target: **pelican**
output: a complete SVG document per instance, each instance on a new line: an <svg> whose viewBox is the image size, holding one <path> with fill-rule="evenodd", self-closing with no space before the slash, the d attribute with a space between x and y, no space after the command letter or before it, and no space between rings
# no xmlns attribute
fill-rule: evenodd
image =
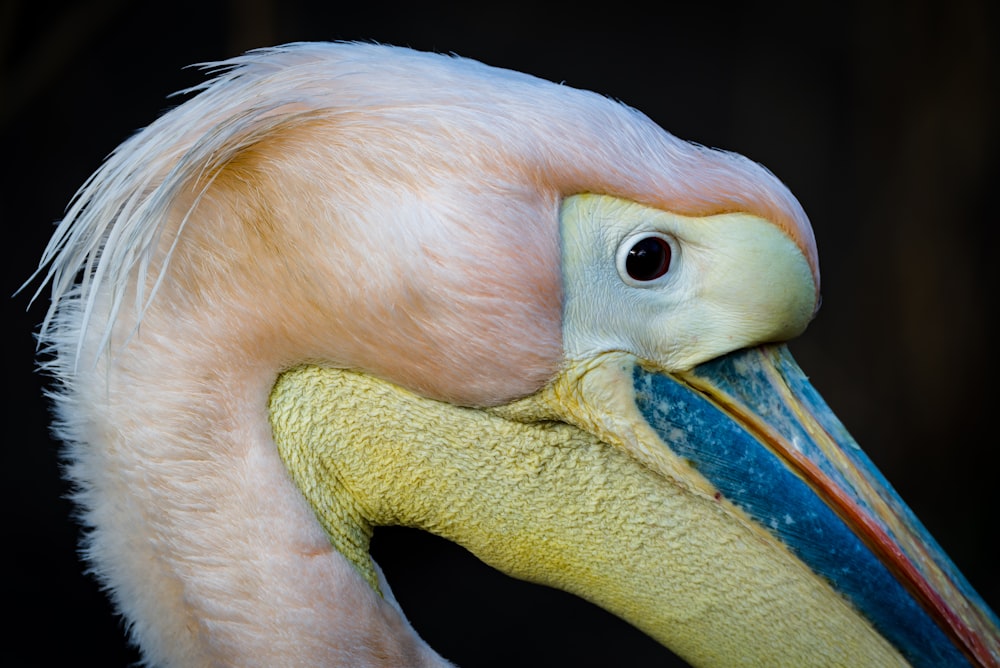
<svg viewBox="0 0 1000 668"><path fill-rule="evenodd" d="M259 50L210 66L211 76L189 98L123 143L81 188L46 248L37 275L52 299L40 332L44 370L52 376L54 411L84 529L83 550L148 666L450 666L410 626L367 547L376 526L419 527L454 541L506 574L569 591L613 612L697 666L916 666L999 665L998 620L957 571L811 387L782 342L802 334L821 302L815 239L803 209L777 177L742 156L681 141L632 108L599 95L457 57L364 43L299 43Z"/></svg>

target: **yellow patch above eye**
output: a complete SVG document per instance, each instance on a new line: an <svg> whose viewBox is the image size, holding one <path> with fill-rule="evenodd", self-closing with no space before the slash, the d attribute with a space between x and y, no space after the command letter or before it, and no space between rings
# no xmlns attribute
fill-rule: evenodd
<svg viewBox="0 0 1000 668"><path fill-rule="evenodd" d="M566 198L560 214L564 297L564 353L569 360L582 360L611 350L627 351L666 370L680 371L733 350L765 342L787 340L802 332L812 317L815 304L815 284L809 262L792 238L771 222L752 214L734 213L698 217L684 216L610 196L586 194ZM648 284L621 276L622 245L649 233L671 238L672 255L667 273Z"/></svg>

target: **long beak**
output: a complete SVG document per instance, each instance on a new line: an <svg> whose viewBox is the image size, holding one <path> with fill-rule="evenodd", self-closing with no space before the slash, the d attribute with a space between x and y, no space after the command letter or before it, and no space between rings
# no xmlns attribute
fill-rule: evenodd
<svg viewBox="0 0 1000 668"><path fill-rule="evenodd" d="M786 545L810 569L830 582L913 665L956 665L960 653L979 666L996 666L1000 652L997 620L865 454L808 381L784 345L759 347L731 354L672 377L635 367L634 378L638 409L668 447L687 461L725 498L733 503Z"/></svg>
<svg viewBox="0 0 1000 668"><path fill-rule="evenodd" d="M696 665L838 665L997 666L1000 654L996 619L964 581L818 397L783 347L764 347L736 353L680 374L665 374L624 353L608 353L570 365L543 392L502 407L480 410L435 402L364 374L306 366L283 374L270 395L273 437L286 464L334 546L378 592L383 586L367 552L373 528L387 523L418 527L454 541L506 574L573 592L622 617Z"/></svg>

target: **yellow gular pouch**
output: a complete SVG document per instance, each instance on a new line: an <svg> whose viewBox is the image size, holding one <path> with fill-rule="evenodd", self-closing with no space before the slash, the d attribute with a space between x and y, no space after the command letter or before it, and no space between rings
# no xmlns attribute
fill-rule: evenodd
<svg viewBox="0 0 1000 668"><path fill-rule="evenodd" d="M641 477L650 475L623 453L619 453L591 435L565 423L554 421L543 392L516 403L516 420L500 416L506 409L479 410L426 399L385 381L354 371L305 366L283 373L270 396L270 417L276 444L287 469L317 515L333 545L377 591L380 587L368 550L374 526L395 525L420 528L463 545L484 561L511 575L585 593L589 578L573 583L581 573L564 580L558 574L573 571L580 563L601 564L601 544L629 534L629 523L615 513L605 513L606 520L570 540L590 545L593 553L584 555L560 538L567 526L577 526L579 512L598 519L599 511L624 500L590 498L588 510L575 507L570 500L588 498L599 479Z"/></svg>
<svg viewBox="0 0 1000 668"><path fill-rule="evenodd" d="M696 665L901 665L901 657L828 586L703 482L678 484L690 471L655 439L631 406L616 405L611 423L603 413L582 410L631 375L635 358L618 353L563 372L539 393L505 406L483 410L465 408L421 397L386 381L350 370L302 366L280 376L270 396L270 418L275 442L289 472L315 512L334 546L377 592L379 579L367 548L375 525L398 525L424 529L463 546L487 564L511 576L571 592L619 616ZM795 632L800 619L817 620L808 634ZM723 563L726 578L715 577Z"/></svg>

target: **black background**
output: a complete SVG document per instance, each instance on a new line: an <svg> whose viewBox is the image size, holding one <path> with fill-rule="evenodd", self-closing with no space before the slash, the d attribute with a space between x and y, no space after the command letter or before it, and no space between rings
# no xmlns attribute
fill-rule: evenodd
<svg viewBox="0 0 1000 668"><path fill-rule="evenodd" d="M796 192L814 223L823 266L824 308L807 333L791 347L803 367L842 419L987 601L999 607L995 359L991 323L996 304L998 133L997 6L987 0L911 3L887 1L742 5L656 3L650 12L624 2L585 6L433 5L369 3L369 9L309 0L234 2L176 0L168 3L98 1L70 3L0 2L0 145L6 165L0 183L0 219L8 235L0 294L11 295L31 273L53 226L75 190L119 142L175 103L165 96L201 80L191 63L221 59L249 48L299 40L371 40L463 55L620 98L681 137L746 154L768 166ZM33 372L33 333L46 304L5 297L7 448L3 469L4 600L3 663L49 665L66 661L117 667L135 659L103 597L75 559L75 536L56 463L56 445L49 439L42 379ZM461 550L415 531L382 530L373 547L414 627L444 656L463 665L664 665L670 654L611 616L561 593L520 583L490 571Z"/></svg>

